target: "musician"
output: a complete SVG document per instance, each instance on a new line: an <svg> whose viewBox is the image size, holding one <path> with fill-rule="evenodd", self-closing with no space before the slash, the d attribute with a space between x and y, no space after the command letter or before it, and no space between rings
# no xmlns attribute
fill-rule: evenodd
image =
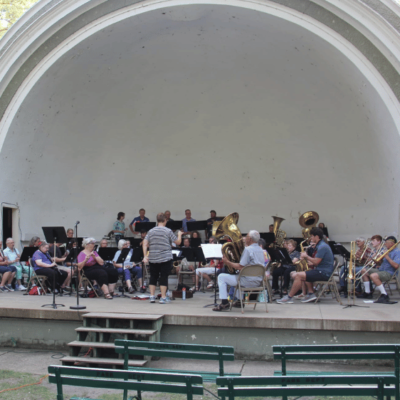
<svg viewBox="0 0 400 400"><path fill-rule="evenodd" d="M388 303L390 300L384 287L383 282L389 282L400 266L400 250L396 247L390 252L386 254L381 265L377 268L372 268L367 272L366 268L364 267L361 273L365 275L362 276L365 291L362 297L367 298L372 298L372 296L369 279L370 277L375 285L377 290L379 290L381 294L376 303ZM392 248L397 241L394 236L389 236L386 240L384 246L386 247L386 251Z"/></svg>
<svg viewBox="0 0 400 400"><path fill-rule="evenodd" d="M30 241L28 246L31 247L38 247L41 242L40 239L41 238L37 236L33 236Z"/></svg>
<svg viewBox="0 0 400 400"><path fill-rule="evenodd" d="M100 248L104 248L108 247L108 240L103 238L100 242Z"/></svg>
<svg viewBox="0 0 400 400"><path fill-rule="evenodd" d="M199 246L201 245L201 239L200 235L198 231L192 231L190 235L190 242L192 247Z"/></svg>
<svg viewBox="0 0 400 400"><path fill-rule="evenodd" d="M133 249L130 250L124 262L124 265L120 264L117 264L118 259L123 249L130 247L130 242L125 240L121 239L118 244L119 249L116 253L113 260L113 264L115 268L117 268L118 273L122 275L123 272L125 280L129 293L133 293L134 289L131 283L131 279L136 276L138 281L139 287L143 286L142 285L142 268L131 261L133 254Z"/></svg>
<svg viewBox="0 0 400 400"><path fill-rule="evenodd" d="M2 278L0 286L0 291L7 292L13 292L14 290L11 284L15 276L16 272L16 268L10 265L11 263L3 253L2 249L3 245L1 239L0 240L0 273L2 274Z"/></svg>
<svg viewBox="0 0 400 400"><path fill-rule="evenodd" d="M273 280L272 285L272 289L274 290L273 294L280 294L279 287L279 277L284 275L284 282L282 288L282 293L287 296L287 291L289 286L290 280L290 272L296 270L296 268L292 263L291 265L287 264L283 264L279 267L274 269L272 273ZM300 253L296 250L297 242L292 239L285 241L287 249L293 264L294 263L300 260Z"/></svg>
<svg viewBox="0 0 400 400"><path fill-rule="evenodd" d="M32 276L34 270L29 266L23 265L20 261L20 254L17 248L15 248L15 241L11 238L6 239L6 248L4 251L4 255L12 263L8 264L16 268L16 276L17 283L14 289L22 291L27 289L22 285L21 281L23 273L28 274L28 276Z"/></svg>
<svg viewBox="0 0 400 400"><path fill-rule="evenodd" d="M129 224L129 228L133 234L138 234L139 232L140 231L136 231L136 225L137 223L146 222L150 222L148 218L146 217L145 216L145 209L141 208L139 211L139 216L133 219L130 225ZM135 230L133 230L132 225L135 227Z"/></svg>
<svg viewBox="0 0 400 400"><path fill-rule="evenodd" d="M164 212L165 218L166 218L166 222L170 221L174 221L171 217L171 212L168 210Z"/></svg>
<svg viewBox="0 0 400 400"><path fill-rule="evenodd" d="M212 236L212 232L213 224L216 220L217 222L216 212L215 210L211 210L210 213L210 217L211 218L207 219L206 239L207 239Z"/></svg>
<svg viewBox="0 0 400 400"><path fill-rule="evenodd" d="M82 243L84 250L79 253L77 261L78 261L77 267L79 271L83 269L85 276L90 280L96 280L104 294L104 298L108 300L113 299L115 285L118 279L118 273L116 269L103 267L104 261L94 249L96 242L94 238L89 237L84 239Z"/></svg>
<svg viewBox="0 0 400 400"><path fill-rule="evenodd" d="M58 269L56 262L62 262L62 258L54 257L54 262L49 252L49 246L46 242L42 242L40 245L38 250L34 253L32 257L32 261L33 267L37 275L43 275L47 277L47 282L53 291L56 290L60 290L68 276L67 272Z"/></svg>
<svg viewBox="0 0 400 400"><path fill-rule="evenodd" d="M183 235L187 235L191 233L188 231L187 222L195 222L196 220L192 218L191 214L191 210L190 209L186 209L185 212L185 217L186 218L182 219L182 225Z"/></svg>
<svg viewBox="0 0 400 400"><path fill-rule="evenodd" d="M118 221L114 222L113 229L115 240L118 247L119 240L121 240L125 234L127 230L127 228L125 228L125 224L123 221L125 218L125 213L120 211L117 215L117 220Z"/></svg>
<svg viewBox="0 0 400 400"><path fill-rule="evenodd" d="M315 301L317 297L314 293L313 285L312 283L316 281L328 281L333 272L333 265L334 259L331 247L322 240L324 236L323 231L319 228L313 227L310 232L310 240L316 244L314 252L312 256L308 256L307 252L302 252L299 257L306 260L310 264L314 266L314 269L306 271L297 272L290 292L288 295L277 301L278 304L293 303L293 298L295 295L302 287L302 282L305 282L308 290L308 293L302 301L303 303Z"/></svg>
<svg viewBox="0 0 400 400"><path fill-rule="evenodd" d="M60 245L61 244L56 244L56 251L54 251L54 243L50 244L48 244L49 248L48 252L52 258L56 257L58 263L61 263L65 262L67 254L63 258L63 256L59 247ZM71 268L69 267L57 264L57 266L58 270L63 271L67 273L67 277L66 278L61 286L61 289L66 289L66 288L70 289L71 275Z"/></svg>
<svg viewBox="0 0 400 400"><path fill-rule="evenodd" d="M207 289L211 289L214 288L215 284L214 282L209 275L214 275L216 270L218 271L223 265L224 264L219 262L219 260L209 259L208 260L208 264L204 267L200 267L196 269L196 280L195 287L196 285L196 290L200 290L201 286L201 284L199 284L199 280L202 276L203 277L207 280ZM216 238L212 235L209 239L209 244L215 244L216 242Z"/></svg>
<svg viewBox="0 0 400 400"><path fill-rule="evenodd" d="M67 234L67 238L70 239L74 237L74 230L72 228L68 228L66 234Z"/></svg>
<svg viewBox="0 0 400 400"><path fill-rule="evenodd" d="M141 241L139 245L139 246L143 246L143 242L147 235L147 231L145 230L141 230L140 233L141 237Z"/></svg>
<svg viewBox="0 0 400 400"><path fill-rule="evenodd" d="M145 263L149 262L150 266L150 303L155 303L155 292L157 281L159 281L161 292L160 305L169 302L166 295L168 283L168 276L172 268L172 259L171 244L174 243L180 246L181 242L182 231L178 231L178 237L168 228L166 228L166 219L164 213L159 213L157 216L157 220L158 226L149 231L143 243L143 254L146 254L142 261ZM147 256L147 252L150 246L149 254Z"/></svg>
<svg viewBox="0 0 400 400"><path fill-rule="evenodd" d="M180 265L176 265L174 266L176 275L178 276L178 284L183 282L182 281L182 276L180 275L180 271L182 268L182 262L181 260ZM183 240L183 244L180 248L191 248L190 239L188 238L184 238ZM192 292L196 292L195 275L192 276L193 285L189 290ZM190 271L195 271L194 265L189 264L191 265L187 265L187 270Z"/></svg>
<svg viewBox="0 0 400 400"><path fill-rule="evenodd" d="M364 252L365 246L366 241L364 237L358 237L355 242L358 248L356 252L356 259L355 274L359 273L363 268L364 265L370 256L372 251L370 248L367 248L364 254L365 255L361 254ZM340 289L343 293L347 294L347 285L346 287L347 280L347 276L345 272L345 265L340 270L339 278L339 282L341 289ZM381 242L374 239L374 243L379 243L379 246ZM363 256L361 260L360 257L362 256ZM375 235L374 238L378 235ZM372 244L372 237L371 242Z"/></svg>
<svg viewBox="0 0 400 400"><path fill-rule="evenodd" d="M270 225L269 226L269 233L274 233L274 225L272 224Z"/></svg>
<svg viewBox="0 0 400 400"><path fill-rule="evenodd" d="M225 256L221 260L229 267L238 271L239 271L248 265L258 265L256 264L264 265L264 254L262 249L258 244L261 235L255 230L250 230L246 237L246 245L241 256L239 263L230 262ZM221 303L217 307L213 308L213 311L222 311L230 309L228 298L227 285L232 287L237 286L238 274L233 275L222 273L218 276L219 296ZM243 277L241 281L242 286L250 288L253 287L259 287L264 277L260 276L261 277Z"/></svg>

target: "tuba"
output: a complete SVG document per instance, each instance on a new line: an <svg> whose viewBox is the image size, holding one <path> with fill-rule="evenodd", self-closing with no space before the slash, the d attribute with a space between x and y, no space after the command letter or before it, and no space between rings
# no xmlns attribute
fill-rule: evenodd
<svg viewBox="0 0 400 400"><path fill-rule="evenodd" d="M285 231L279 229L281 223L286 219L275 216L272 216L273 220L274 218L273 230L275 237L276 244L278 247L282 247L285 239L286 237L287 236Z"/></svg>
<svg viewBox="0 0 400 400"><path fill-rule="evenodd" d="M300 260L294 263L294 264L296 268L296 272L300 272L309 270L309 267L306 259L300 259ZM304 249L303 243L307 242L307 239L300 243L301 252L304 252L305 248Z"/></svg>
<svg viewBox="0 0 400 400"><path fill-rule="evenodd" d="M212 234L218 239L224 236L227 236L233 241L225 243L222 247L222 254L230 261L235 263L239 263L242 253L244 249L244 244L241 233L237 225L239 214L235 212L227 216L221 221L215 221L213 224ZM236 274L237 270L228 266L227 267L227 271L231 274Z"/></svg>
<svg viewBox="0 0 400 400"><path fill-rule="evenodd" d="M319 220L319 216L317 212L311 211L309 211L302 214L299 219L299 223L304 229L302 230L302 234L304 239L309 239L310 237L310 232L312 228L316 226Z"/></svg>

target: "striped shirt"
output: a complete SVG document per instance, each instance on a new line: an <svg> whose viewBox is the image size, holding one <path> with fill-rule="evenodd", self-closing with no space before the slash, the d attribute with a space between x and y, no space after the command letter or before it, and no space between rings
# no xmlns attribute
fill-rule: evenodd
<svg viewBox="0 0 400 400"><path fill-rule="evenodd" d="M149 262L154 263L162 263L170 260L173 258L171 248L173 242L177 240L177 238L171 229L161 226L157 226L149 231L145 238L149 243Z"/></svg>

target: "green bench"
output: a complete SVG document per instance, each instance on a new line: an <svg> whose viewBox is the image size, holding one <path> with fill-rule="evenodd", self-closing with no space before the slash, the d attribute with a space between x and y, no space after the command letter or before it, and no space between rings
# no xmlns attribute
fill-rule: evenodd
<svg viewBox="0 0 400 400"><path fill-rule="evenodd" d="M281 371L276 371L274 375L284 376L299 375L310 375L317 376L330 374L325 372L313 372L287 371L287 361L290 360L379 360L389 360L394 361L394 374L397 378L396 387L396 400L399 400L399 391L400 365L399 361L400 345L396 344L352 344L350 345L305 345L273 346L274 360L281 360ZM359 376L372 374L368 372L353 372L351 373L341 373L345 375ZM387 374L373 373L378 376ZM334 375L341 375L335 372Z"/></svg>
<svg viewBox="0 0 400 400"><path fill-rule="evenodd" d="M219 362L219 369L218 373L202 372L196 371L190 372L182 370L170 370L149 368L144 366L139 368L134 367L135 370L152 371L178 373L191 373L201 375L204 381L209 381L214 382L218 376L240 376L240 374L225 374L224 367L224 361L234 361L234 348L229 346L198 345L196 344L182 344L158 342L150 342L118 339L115 342L115 351L119 354L123 354L124 358L124 369L128 370L129 355L155 357L166 357L193 360L214 360Z"/></svg>
<svg viewBox="0 0 400 400"><path fill-rule="evenodd" d="M145 391L167 393L186 394L188 400L192 400L194 395L203 395L203 380L201 376L187 373L182 374L162 373L142 371L129 371L110 369L93 369L78 367L56 366L48 366L49 382L57 384L57 400L63 400L63 385L108 389L123 390L123 400L128 400L128 390L133 390L137 391L137 399L141 400L141 392ZM73 399L79 399L84 400L83 398L74 397Z"/></svg>
<svg viewBox="0 0 400 400"><path fill-rule="evenodd" d="M330 375L312 376L307 376L301 375L286 377L221 377L217 378L218 390L218 395L233 400L237 397L278 397L299 396L361 396L359 397L375 396L379 400L383 400L385 396L389 398L395 395L395 390L396 376L387 374L378 376L374 375L356 376L334 376Z"/></svg>

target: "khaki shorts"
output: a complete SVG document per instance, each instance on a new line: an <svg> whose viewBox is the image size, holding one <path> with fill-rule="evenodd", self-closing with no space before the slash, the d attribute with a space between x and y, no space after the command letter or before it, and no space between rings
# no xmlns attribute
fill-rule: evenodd
<svg viewBox="0 0 400 400"><path fill-rule="evenodd" d="M385 271L380 271L379 269L373 268L367 273L370 275L374 273L377 273L379 278L381 282L386 282L391 280L392 276L389 272Z"/></svg>

